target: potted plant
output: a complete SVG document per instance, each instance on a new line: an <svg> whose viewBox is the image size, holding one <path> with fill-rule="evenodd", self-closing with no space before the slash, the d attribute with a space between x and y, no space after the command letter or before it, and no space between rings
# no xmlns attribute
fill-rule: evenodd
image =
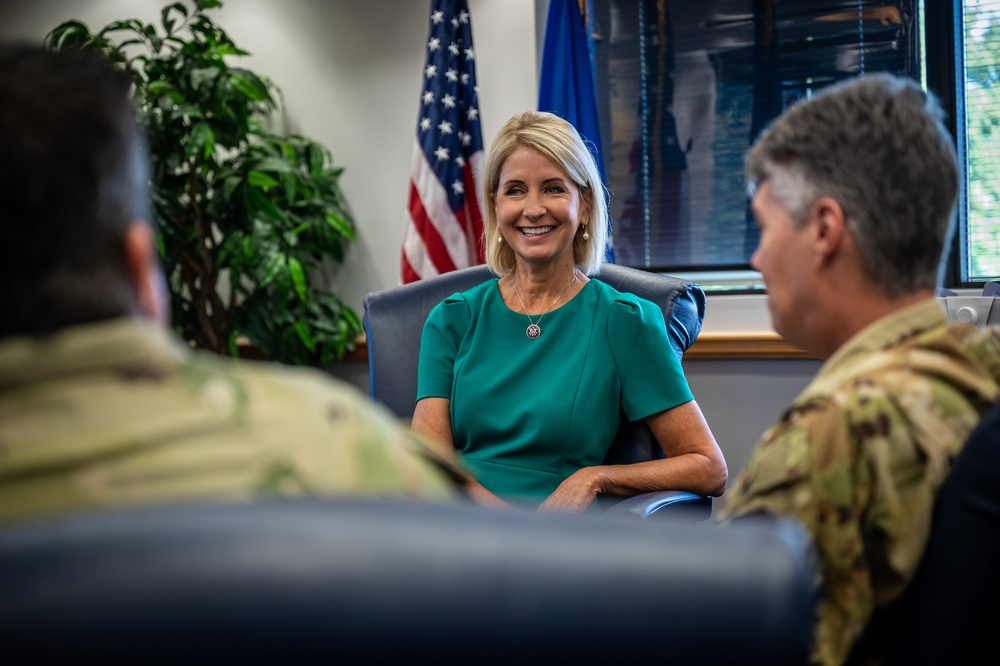
<svg viewBox="0 0 1000 666"><path fill-rule="evenodd" d="M79 20L62 22L45 37L45 46L55 49L84 49L97 52L129 73L134 81L134 95L149 146L152 175L152 197L159 250L170 285L173 322L179 333L197 347L236 355L244 338L267 357L280 362L325 366L352 348L362 328L356 314L333 294L317 285L317 271L343 261L345 250L356 235L353 220L338 183L342 169L333 166L329 149L302 135L273 133L268 128L282 108L279 89L264 76L230 63L246 54L206 13L223 5L219 0L192 0L192 5L179 1L162 8L159 26L134 19L114 21L95 33Z"/></svg>

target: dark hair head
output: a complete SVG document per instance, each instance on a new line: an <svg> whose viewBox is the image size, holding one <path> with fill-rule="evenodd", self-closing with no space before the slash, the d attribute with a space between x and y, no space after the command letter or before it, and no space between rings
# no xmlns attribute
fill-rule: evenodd
<svg viewBox="0 0 1000 666"><path fill-rule="evenodd" d="M0 46L0 245L0 336L44 334L72 324L97 321L131 313L135 307L133 292L125 267L123 246L124 232L131 220L149 219L147 155L130 98L130 79L98 60L80 53L56 52L25 45Z"/></svg>
<svg viewBox="0 0 1000 666"><path fill-rule="evenodd" d="M796 221L804 223L813 202L827 195L840 204L859 250L865 273L879 290L891 297L937 286L944 251L951 233L959 184L959 170L953 141L942 123L943 112L933 94L925 93L915 81L886 74L870 74L849 79L789 108L764 131L747 156L747 174L751 188L769 179L773 191Z"/></svg>

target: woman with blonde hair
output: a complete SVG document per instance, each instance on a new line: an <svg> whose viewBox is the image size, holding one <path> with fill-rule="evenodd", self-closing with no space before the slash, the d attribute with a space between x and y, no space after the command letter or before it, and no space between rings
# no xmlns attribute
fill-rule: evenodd
<svg viewBox="0 0 1000 666"><path fill-rule="evenodd" d="M497 134L484 167L486 261L498 278L446 299L429 314L422 337L414 429L456 449L476 477L469 492L482 503L572 511L585 511L599 494L632 495L647 491L675 489L720 496L728 477L724 458L690 391L667 334L661 310L654 304L631 294L620 293L598 279L606 245L609 217L605 192L594 157L574 127L554 114L527 111L510 119ZM646 419L665 453L664 459L627 465L601 464L619 426L622 412L629 420Z"/></svg>

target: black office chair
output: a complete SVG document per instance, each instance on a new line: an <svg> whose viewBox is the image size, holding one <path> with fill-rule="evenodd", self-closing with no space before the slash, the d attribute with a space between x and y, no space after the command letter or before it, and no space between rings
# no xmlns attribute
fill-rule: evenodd
<svg viewBox="0 0 1000 666"><path fill-rule="evenodd" d="M798 524L774 522L725 527L670 520L648 523L578 515L502 511L474 505L343 499L339 500L272 500L254 503L137 508L55 518L0 528L0 634L7 659L45 663L87 660L102 663L350 663L517 664L666 662L681 664L804 665L811 638L813 570L810 540Z"/></svg>
<svg viewBox="0 0 1000 666"><path fill-rule="evenodd" d="M366 332L372 399L385 405L401 418L410 419L415 405L420 338L425 320L431 309L452 293L463 291L495 277L484 264L447 273L428 279L368 294L364 300L364 327ZM632 293L656 303L663 312L669 339L679 359L700 334L706 306L705 294L698 284L673 277L607 263L597 277L619 291ZM602 506L642 518L657 517L665 510L684 510L697 520L707 519L711 515L712 503L710 497L677 491L640 494L632 498L604 497L598 499ZM628 422L619 431L605 458L605 464L625 464L662 458L664 454L645 421Z"/></svg>
<svg viewBox="0 0 1000 666"><path fill-rule="evenodd" d="M889 608L876 614L869 634L858 645L851 663L865 664L872 654L878 656L881 664L976 664L995 663L997 659L997 638L1000 634L1000 463L1000 408L999 404L988 412L968 438L944 484L935 505L931 534L918 571L904 596Z"/></svg>

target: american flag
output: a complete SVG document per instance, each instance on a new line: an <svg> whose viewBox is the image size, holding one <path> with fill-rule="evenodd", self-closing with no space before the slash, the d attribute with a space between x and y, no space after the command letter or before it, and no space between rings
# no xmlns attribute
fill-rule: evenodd
<svg viewBox="0 0 1000 666"><path fill-rule="evenodd" d="M484 262L484 250L482 242L482 192L479 186L483 157L471 24L466 0L432 0L420 105L412 162L408 204L409 220L402 248L402 282L407 283Z"/></svg>

